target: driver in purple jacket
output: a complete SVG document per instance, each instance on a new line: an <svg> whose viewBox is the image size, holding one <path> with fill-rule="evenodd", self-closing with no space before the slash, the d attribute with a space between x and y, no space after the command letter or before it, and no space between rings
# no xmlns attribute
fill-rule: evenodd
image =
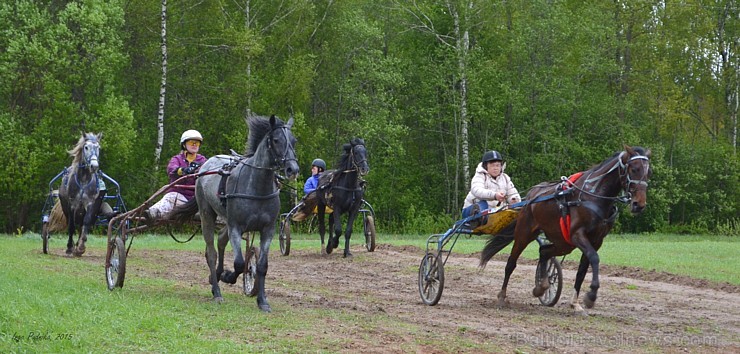
<svg viewBox="0 0 740 354"><path fill-rule="evenodd" d="M186 130L180 137L181 152L172 157L169 162L167 168L170 184L182 176L196 173L199 168L208 159L199 153L199 149L203 140L202 135L196 130ZM195 185L196 179L193 178L181 180L177 187L173 188L159 201L145 211L145 217L149 220L157 219L169 212L177 205L191 200L194 196L194 188L190 187Z"/></svg>

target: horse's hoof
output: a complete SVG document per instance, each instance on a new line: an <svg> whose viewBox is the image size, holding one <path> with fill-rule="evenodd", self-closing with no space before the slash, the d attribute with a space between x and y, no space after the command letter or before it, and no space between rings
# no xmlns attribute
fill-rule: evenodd
<svg viewBox="0 0 740 354"><path fill-rule="evenodd" d="M65 252L66 255L71 255L73 254L73 250L72 248L68 248Z"/></svg>
<svg viewBox="0 0 740 354"><path fill-rule="evenodd" d="M80 257L85 253L85 249L84 248L82 249L76 249L73 251L73 255L76 257Z"/></svg>
<svg viewBox="0 0 740 354"><path fill-rule="evenodd" d="M586 308L590 309L594 307L597 296L596 293L592 292L588 292L584 298L583 302Z"/></svg>
<svg viewBox="0 0 740 354"><path fill-rule="evenodd" d="M224 302L224 301L223 297L219 296L216 297L215 298L214 296L213 301L216 303L220 304Z"/></svg>
<svg viewBox="0 0 740 354"><path fill-rule="evenodd" d="M325 253L323 254L327 254L327 255L332 253L333 249L332 250L330 243L324 250Z"/></svg>
<svg viewBox="0 0 740 354"><path fill-rule="evenodd" d="M537 286L538 287L533 288L532 293L534 297L539 297L543 295L545 291L545 289L541 287Z"/></svg>
<svg viewBox="0 0 740 354"><path fill-rule="evenodd" d="M354 256L349 252L345 252L344 254L344 258L351 258Z"/></svg>
<svg viewBox="0 0 740 354"><path fill-rule="evenodd" d="M269 304L260 304L262 305L258 305L259 309L264 312L269 313L271 312L271 308Z"/></svg>

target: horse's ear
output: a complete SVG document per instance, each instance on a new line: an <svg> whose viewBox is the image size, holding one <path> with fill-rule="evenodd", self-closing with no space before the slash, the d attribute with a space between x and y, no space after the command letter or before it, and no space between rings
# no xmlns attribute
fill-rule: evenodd
<svg viewBox="0 0 740 354"><path fill-rule="evenodd" d="M270 116L270 124L273 128L276 124L276 117L274 114Z"/></svg>
<svg viewBox="0 0 740 354"><path fill-rule="evenodd" d="M98 141L100 141L102 139L103 133L104 132L101 132L96 135Z"/></svg>
<svg viewBox="0 0 740 354"><path fill-rule="evenodd" d="M293 119L292 115L288 121L285 126L288 128L291 128L293 126L294 122L294 117Z"/></svg>
<svg viewBox="0 0 740 354"><path fill-rule="evenodd" d="M647 149L645 153L645 156L649 158L651 158L651 150L649 149Z"/></svg>
<svg viewBox="0 0 740 354"><path fill-rule="evenodd" d="M352 147L352 145L350 144L343 144L343 148L345 151L349 151Z"/></svg>

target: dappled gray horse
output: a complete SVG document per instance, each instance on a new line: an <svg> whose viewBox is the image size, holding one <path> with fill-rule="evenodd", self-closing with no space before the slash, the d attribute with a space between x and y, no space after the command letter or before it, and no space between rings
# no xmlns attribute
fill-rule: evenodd
<svg viewBox="0 0 740 354"><path fill-rule="evenodd" d="M215 156L207 160L200 170L196 185L196 198L174 209L170 217L179 220L185 220L199 211L206 248L206 258L210 272L209 280L214 298L218 302L223 301L218 281L234 284L245 267L245 262L241 249L241 240L244 233L250 231L260 231L260 246L256 269L255 286L257 293L257 304L262 311L272 311L265 296L265 278L268 267L268 253L280 207L279 190L277 184L277 171L281 169L288 178L295 178L299 170L294 148L297 141L290 130L294 122L292 118L285 124L274 115L269 118L253 116L248 119L249 131L249 150L246 158L237 161L228 178L206 172L218 170L234 161L234 157L223 155ZM234 271L223 271L224 250L228 239L230 241L234 254ZM217 253L213 243L217 217L225 218L228 232L220 232L218 246L218 269L216 265ZM220 195L219 186L222 178L226 178L224 193ZM247 236L247 244L249 248L250 240Z"/></svg>
<svg viewBox="0 0 740 354"><path fill-rule="evenodd" d="M72 165L67 168L59 190L59 201L67 221L68 239L66 254L80 256L86 251L85 243L87 239L87 235L97 219L103 197L100 191L100 180L98 175L99 165L99 144L102 134L84 133L74 148L67 152L73 157ZM76 227L80 227L80 233L76 247L73 241L73 236Z"/></svg>

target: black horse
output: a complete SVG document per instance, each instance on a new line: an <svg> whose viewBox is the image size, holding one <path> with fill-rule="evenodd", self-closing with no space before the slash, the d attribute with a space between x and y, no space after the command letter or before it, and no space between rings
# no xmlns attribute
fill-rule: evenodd
<svg viewBox="0 0 740 354"><path fill-rule="evenodd" d="M72 165L67 168L59 190L59 200L65 217L67 221L68 239L66 254L80 257L86 250L85 244L89 231L96 221L105 192L101 191L100 184L101 180L98 175L100 142L103 134L84 133L74 148L67 152L73 157ZM76 227L81 227L77 245L73 244L73 236Z"/></svg>
<svg viewBox="0 0 740 354"><path fill-rule="evenodd" d="M509 279L523 250L543 231L551 244L540 248L539 274L546 274L546 266L550 257L568 254L578 247L582 254L574 285L575 293L571 305L579 314L587 314L578 303L579 292L589 266L592 270L592 281L584 303L587 308L593 308L599 287L599 257L597 252L614 224L618 210L615 204L619 201L631 204L631 213L638 214L646 207L648 182L651 175L649 161L652 152L643 148L625 146L623 151L617 153L589 170L561 182L548 182L539 184L530 190L522 208L513 225L506 226L510 230L513 226L513 237L514 244L506 266L502 288L498 296L499 307L506 305L506 290ZM494 235L488 241L482 252L480 265L483 266L513 238L502 235ZM533 295L538 298L550 286L547 277L543 277L533 290ZM627 196L618 196L623 190Z"/></svg>
<svg viewBox="0 0 740 354"><path fill-rule="evenodd" d="M323 250L325 230L324 217L327 206L334 210L330 215L332 219L330 223L334 228L334 235L329 237L325 251L330 254L339 244L339 238L342 232L341 215L348 214L345 232L345 240L344 257L351 257L350 246L350 240L354 221L363 202L364 190L364 181L360 178L370 171L367 158L367 152L364 141L359 138L353 138L349 144L343 144L343 152L337 164L337 169L328 171L322 174L319 180L319 186L316 191L318 204L317 215L319 222L319 231Z"/></svg>
<svg viewBox="0 0 740 354"><path fill-rule="evenodd" d="M280 207L279 190L277 184L278 171L282 170L288 178L294 178L299 170L294 148L297 141L291 131L293 117L285 124L274 115L269 118L253 116L248 119L249 131L249 149L247 158L236 159L231 156L217 155L207 160L200 169L196 183L195 199L174 208L168 218L180 221L188 220L199 211L206 248L206 258L210 273L209 279L214 300L218 302L223 301L218 283L220 280L232 284L236 283L238 276L245 270L245 261L241 249L242 235L249 231L260 231L260 240L254 288L257 296L258 307L265 312L271 311L265 295L265 279L268 268L268 253ZM234 271L226 271L223 266L225 246L230 241L234 255ZM214 246L214 235L217 217L225 218L228 232L224 231L219 233L218 246L218 255ZM229 165L233 166L227 177L212 173ZM249 249L250 242L247 234L247 245ZM223 184L221 178L227 178Z"/></svg>

